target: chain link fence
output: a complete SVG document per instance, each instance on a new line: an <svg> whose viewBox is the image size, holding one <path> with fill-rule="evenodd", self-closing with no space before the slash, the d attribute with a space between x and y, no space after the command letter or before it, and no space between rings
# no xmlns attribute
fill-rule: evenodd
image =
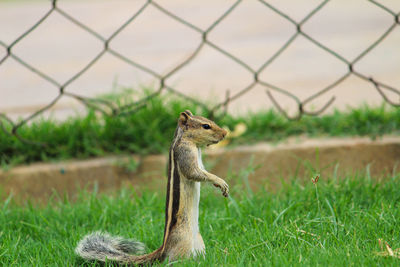
<svg viewBox="0 0 400 267"><path fill-rule="evenodd" d="M169 11L156 1L148 0L124 23L108 37L103 36L68 13L57 5L59 1L53 0L49 2L49 9L38 21L11 43L6 43L0 40L0 45L6 50L6 54L0 59L0 68L4 67L4 63L11 58L30 71L53 85L58 94L51 102L31 114L24 119L15 122L6 114L0 112L0 125L7 134L13 135L23 141L33 143L18 134L19 128L52 107L63 97L70 97L109 116L118 116L133 113L144 107L149 99L167 91L202 106L209 111L212 116L220 116L225 114L230 103L248 93L257 85L265 87L266 93L276 108L287 118L293 120L298 119L305 115L319 115L334 102L335 96L331 97L327 102L316 110L312 110L307 107L310 102L330 91L352 75L356 76L372 84L387 103L394 106L400 106L400 102L394 100L387 96L387 90L400 97L398 89L381 81L355 70L355 65L394 31L400 24L399 14L390 9L383 4L372 0L367 0L377 8L383 10L392 20L392 24L374 41L351 61L339 53L331 49L312 37L303 30L303 26L331 0L324 0L318 5L301 20L297 21L274 6L267 1L258 0L264 7L271 10L292 24L296 31L273 55L265 59L264 63L258 68L254 68L208 38L209 34L236 9L240 8L241 0L236 1L217 19L205 30L201 29L193 24ZM110 43L142 14L150 5L174 20L200 35L201 41L188 57L171 70L164 74L159 73L138 62L132 60L122 53L110 47ZM13 53L13 48L38 28L54 13L58 13L70 22L79 27L102 43L103 49L94 57L83 68L79 70L65 82L61 83L51 76L35 67L33 63L27 61ZM260 74L270 65L279 58L288 47L299 35L307 39L307 40L347 66L347 72L340 76L335 81L309 96L303 100L288 90L275 85L266 80L260 78ZM249 84L233 94L226 90L226 98L212 106L190 96L186 95L167 83L168 78L192 62L206 46L229 58L242 68L251 74L253 78ZM159 81L159 86L153 93L133 103L117 107L112 101L96 98L86 97L66 91L68 87L82 76L101 58L107 53L124 62L150 75ZM297 102L297 115L289 115L277 100L275 94L283 94ZM9 130L3 125L5 121L13 127Z"/></svg>

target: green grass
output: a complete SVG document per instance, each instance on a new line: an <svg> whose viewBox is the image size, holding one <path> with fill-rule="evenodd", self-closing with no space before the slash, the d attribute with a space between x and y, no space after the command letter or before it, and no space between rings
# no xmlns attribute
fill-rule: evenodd
<svg viewBox="0 0 400 267"><path fill-rule="evenodd" d="M183 260L177 266L398 266L400 262L399 258L379 256L375 253L381 250L377 239L387 241L393 249L400 247L400 172L396 176L387 178L386 182L377 183L362 175L355 175L337 180L332 178L328 181L323 176L315 187L311 182L303 186L294 181L283 185L278 193L252 192L244 189L246 183L233 185L231 197L227 199L223 198L217 190L208 186L203 186L200 207L200 228L205 241L207 254L206 258ZM66 198L55 197L45 206L37 206L31 203L18 206L11 198L0 205L0 266L79 266L84 263L74 254L74 248L81 237L89 232L102 229L111 233L138 239L146 243L149 251L158 248L162 241L164 218L164 192L145 192L139 197L130 189L125 189L117 194L99 195L82 192L74 204ZM230 179L240 180L237 174Z"/></svg>
<svg viewBox="0 0 400 267"><path fill-rule="evenodd" d="M136 153L143 154L162 153L168 149L177 121L180 112L186 109L190 109L196 114L208 117L207 110L188 102L170 95L152 98L145 107L132 115L111 117L99 115L92 111L81 117L77 116L61 122L50 119L40 119L22 127L17 131L21 136L29 140L47 143L45 147L23 143L16 138L0 131L0 164L5 168L13 165L41 161L63 160L73 158L84 158L116 154ZM375 138L385 134L400 134L400 109L392 108L387 106L375 107L362 106L362 107L345 111L338 111L318 117L304 117L298 121L289 121L273 109L236 116L228 115L216 121L220 126L227 126L232 130L240 121L247 125L247 132L232 142L232 144L250 143L261 141L269 141L276 142L292 136L305 135L314 137L327 136L367 136ZM114 100L118 101L118 97L108 96ZM10 129L9 124L5 127Z"/></svg>

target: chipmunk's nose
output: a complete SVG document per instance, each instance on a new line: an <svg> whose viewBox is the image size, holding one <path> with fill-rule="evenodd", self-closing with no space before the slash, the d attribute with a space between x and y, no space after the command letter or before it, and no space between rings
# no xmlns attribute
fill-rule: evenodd
<svg viewBox="0 0 400 267"><path fill-rule="evenodd" d="M223 138L227 135L227 131L224 129L222 129L222 136Z"/></svg>

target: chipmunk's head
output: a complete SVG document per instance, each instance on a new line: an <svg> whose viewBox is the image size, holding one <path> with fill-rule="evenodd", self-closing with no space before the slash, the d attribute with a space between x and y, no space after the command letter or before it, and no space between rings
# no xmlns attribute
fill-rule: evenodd
<svg viewBox="0 0 400 267"><path fill-rule="evenodd" d="M183 133L182 137L187 139L195 143L196 145L201 146L215 144L222 140L226 135L227 131L221 128L214 122L206 118L199 116L194 116L188 109L180 114L178 126L182 129Z"/></svg>

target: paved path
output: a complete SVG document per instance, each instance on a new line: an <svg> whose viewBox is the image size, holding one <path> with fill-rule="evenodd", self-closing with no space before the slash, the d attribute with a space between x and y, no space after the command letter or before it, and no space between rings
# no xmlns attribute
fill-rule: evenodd
<svg viewBox="0 0 400 267"><path fill-rule="evenodd" d="M180 24L151 6L110 43L111 47L131 59L136 61L161 74L166 73L190 55L202 39L199 34ZM55 12L38 28L13 48L14 53L62 84L87 64L103 47L102 43ZM247 0L243 2L219 25L208 35L209 39L247 63L252 68L259 68L267 58L274 54L295 31L293 26L259 2ZM393 17L366 1L331 1L302 27L305 32L351 61L382 34L393 21ZM303 100L335 80L347 71L347 66L302 37L298 37L280 57L259 76L264 80L289 90ZM176 87L180 92L204 99L223 99L228 88L233 95L251 82L253 75L215 50L206 46L194 61L168 79L167 84ZM57 88L29 71L10 58L0 66L0 112L5 112L14 118L18 116L25 116L50 102L57 94ZM86 73L67 87L67 91L87 96L94 96L111 91L117 87L137 87L141 85L157 85L157 81L147 74L130 66L107 53ZM58 6L105 37L109 36L141 6L144 1L115 0L111 1L61 1ZM386 39L354 67L359 71L400 89L400 25ZM50 1L0 1L0 40L8 45L50 9ZM200 1L158 0L162 6L204 30L231 5L233 1ZM380 104L382 99L372 85L354 76L350 77L329 93L315 100L310 106L319 107L333 95L337 96L334 107L341 108L366 102L373 104ZM235 112L271 107L271 103L265 93L265 88L258 86L233 103L230 109ZM268 2L299 21L319 3L318 1L284 1L272 0ZM70 113L80 105L75 100L65 97L55 107L56 116L61 117ZM293 110L294 104L291 99L277 95L278 100L289 110ZM400 12L400 1L386 0L384 4L396 12ZM0 48L0 58L6 54L5 49Z"/></svg>

